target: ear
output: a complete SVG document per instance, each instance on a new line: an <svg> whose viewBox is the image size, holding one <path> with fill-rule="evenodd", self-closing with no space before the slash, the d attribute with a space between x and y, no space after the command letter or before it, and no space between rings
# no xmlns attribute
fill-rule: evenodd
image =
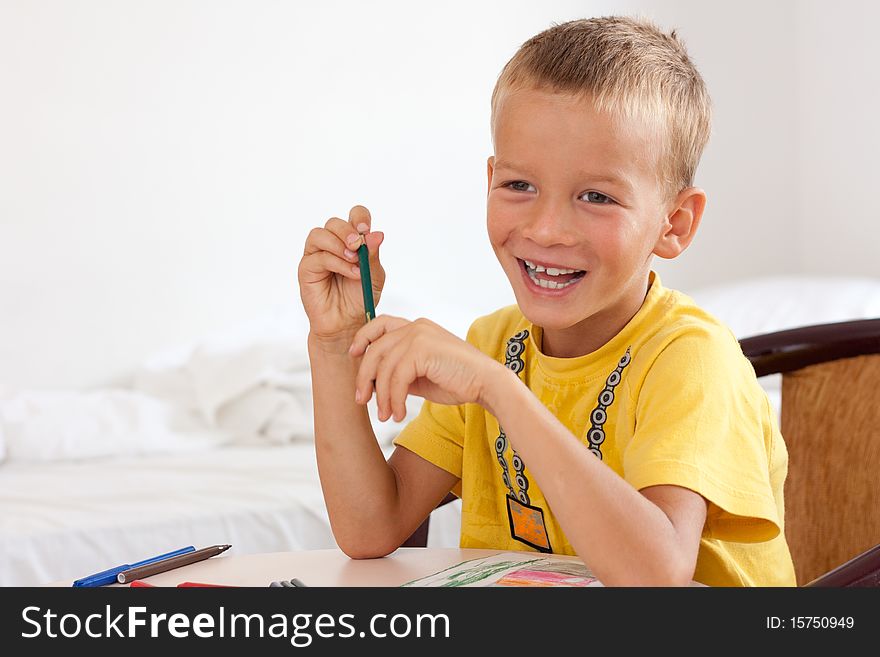
<svg viewBox="0 0 880 657"><path fill-rule="evenodd" d="M670 205L653 253L662 258L669 259L677 257L688 247L695 235L701 220L706 203L706 194L701 188L689 187L678 193Z"/></svg>
<svg viewBox="0 0 880 657"><path fill-rule="evenodd" d="M487 161L487 196L491 186L494 169L495 158L494 156L490 156Z"/></svg>

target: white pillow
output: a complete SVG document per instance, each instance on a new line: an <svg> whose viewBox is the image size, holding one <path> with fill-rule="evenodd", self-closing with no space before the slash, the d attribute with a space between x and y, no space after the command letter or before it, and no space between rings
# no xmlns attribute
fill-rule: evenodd
<svg viewBox="0 0 880 657"><path fill-rule="evenodd" d="M206 430L196 418L189 417L161 401L136 392L113 389L86 392L68 391L23 391L0 398L0 435L4 436L8 461L58 461L165 452L193 451L213 447L229 440L219 432Z"/></svg>

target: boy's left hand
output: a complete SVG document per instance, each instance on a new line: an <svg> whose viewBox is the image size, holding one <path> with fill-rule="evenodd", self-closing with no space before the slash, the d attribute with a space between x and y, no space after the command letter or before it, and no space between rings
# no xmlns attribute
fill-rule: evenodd
<svg viewBox="0 0 880 657"><path fill-rule="evenodd" d="M405 399L411 394L442 404L483 403L488 382L502 365L473 346L431 321L421 318L414 321L387 315L380 315L360 328L354 338L349 352L355 357L363 355L356 379L356 403L367 404L375 389L379 420L384 421L391 417L399 423L406 415Z"/></svg>

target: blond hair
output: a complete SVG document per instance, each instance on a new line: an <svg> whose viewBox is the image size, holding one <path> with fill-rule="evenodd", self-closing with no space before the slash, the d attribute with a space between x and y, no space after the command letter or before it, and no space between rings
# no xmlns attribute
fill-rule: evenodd
<svg viewBox="0 0 880 657"><path fill-rule="evenodd" d="M641 120L660 137L658 148L658 182L674 193L692 185L701 154L709 137L711 120L711 102L704 82L675 31L666 34L648 20L625 17L602 17L577 20L555 25L526 41L509 61L500 74L492 95L491 128L494 142L497 111L505 94L524 89L537 89L582 96L591 100L597 110L614 116Z"/></svg>

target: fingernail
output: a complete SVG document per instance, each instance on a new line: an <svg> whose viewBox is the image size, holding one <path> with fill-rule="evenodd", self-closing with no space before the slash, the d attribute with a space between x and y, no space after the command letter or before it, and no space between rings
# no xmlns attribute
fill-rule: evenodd
<svg viewBox="0 0 880 657"><path fill-rule="evenodd" d="M359 274L360 272L359 267L357 266L352 266L351 269L352 273L355 274Z"/></svg>
<svg viewBox="0 0 880 657"><path fill-rule="evenodd" d="M358 256L356 253L348 249L344 249L344 255L348 258L352 259Z"/></svg>
<svg viewBox="0 0 880 657"><path fill-rule="evenodd" d="M365 233L369 231L369 226L365 223L361 223L357 225L357 229L359 233Z"/></svg>
<svg viewBox="0 0 880 657"><path fill-rule="evenodd" d="M346 239L346 243L350 245L353 245L358 242L361 238L360 234L355 233L354 234L350 234Z"/></svg>
<svg viewBox="0 0 880 657"><path fill-rule="evenodd" d="M360 403L361 399L361 393L359 389L356 389L355 397L355 401L358 403Z"/></svg>

